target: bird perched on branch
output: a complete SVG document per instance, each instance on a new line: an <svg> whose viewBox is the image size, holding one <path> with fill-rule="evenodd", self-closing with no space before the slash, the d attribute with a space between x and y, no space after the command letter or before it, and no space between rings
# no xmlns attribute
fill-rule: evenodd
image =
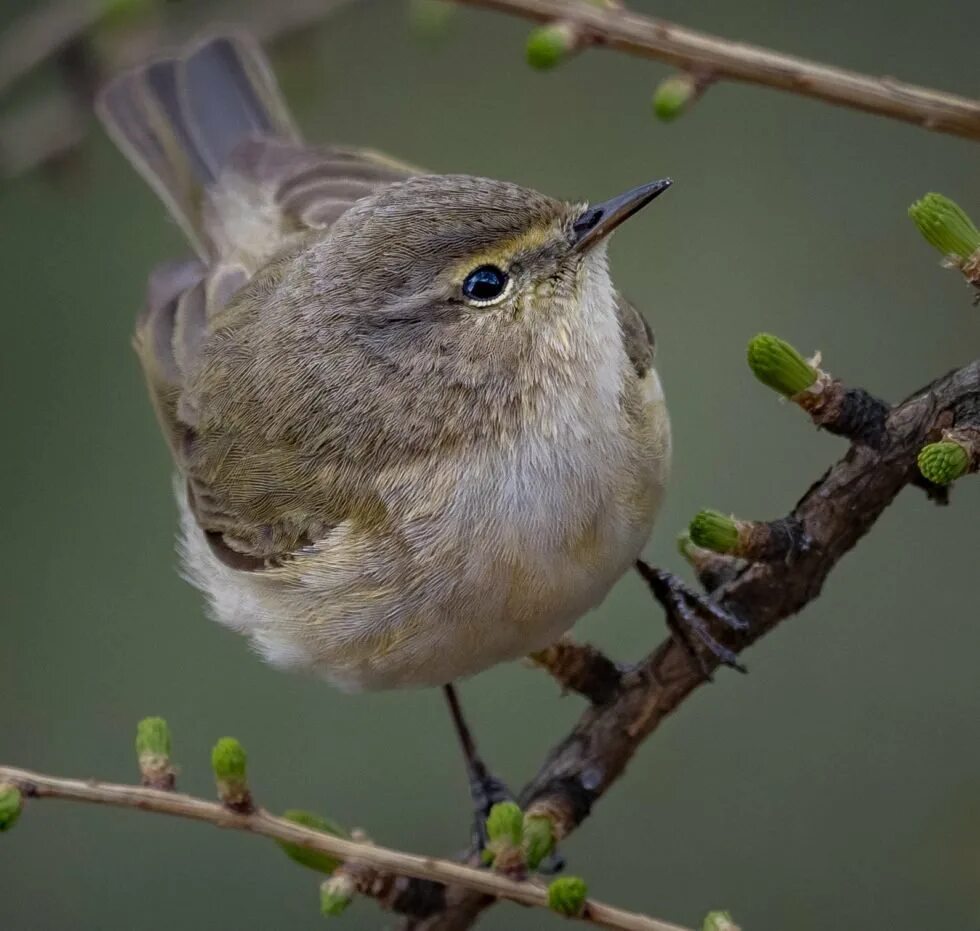
<svg viewBox="0 0 980 931"><path fill-rule="evenodd" d="M107 130L166 204L197 253L154 271L134 339L156 412L177 468L184 572L205 594L216 619L248 636L274 665L317 672L346 690L444 686L467 754L475 802L482 812L504 792L477 757L452 689L452 681L549 645L601 599L636 560L650 533L668 471L671 434L648 327L610 281L605 248L610 232L668 188L665 178L599 204L560 201L514 184L471 176L428 174L370 151L306 145L300 138L259 47L242 36L220 35L119 76L103 90L97 106Z"/></svg>

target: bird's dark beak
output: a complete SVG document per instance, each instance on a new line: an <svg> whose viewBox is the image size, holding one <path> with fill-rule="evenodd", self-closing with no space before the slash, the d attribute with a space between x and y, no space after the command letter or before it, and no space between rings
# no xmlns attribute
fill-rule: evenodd
<svg viewBox="0 0 980 931"><path fill-rule="evenodd" d="M604 202L588 207L573 225L573 251L581 252L588 249L606 237L617 227L648 204L666 190L672 183L671 178L664 178L635 188Z"/></svg>

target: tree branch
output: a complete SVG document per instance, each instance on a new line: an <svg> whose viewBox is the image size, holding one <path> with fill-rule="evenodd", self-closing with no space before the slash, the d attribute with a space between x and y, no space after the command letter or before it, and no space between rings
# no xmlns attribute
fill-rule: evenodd
<svg viewBox="0 0 980 931"><path fill-rule="evenodd" d="M530 907L549 908L547 888L534 881L516 881L500 874L445 860L406 853L368 843L326 834L273 815L261 809L241 814L221 804L183 794L146 787L53 777L13 767L0 766L0 783L14 784L27 798L53 798L100 804L168 815L209 823L217 827L252 833L327 854L347 863L362 864L390 874L465 888L478 895L509 900ZM586 923L617 931L688 931L680 926L616 908L589 898L579 918Z"/></svg>
<svg viewBox="0 0 980 931"><path fill-rule="evenodd" d="M729 648L739 653L817 597L830 571L870 528L903 487L917 480L916 455L923 445L937 438L943 429L980 427L980 358L940 378L888 411L873 446L855 440L843 458L809 489L790 514L808 536L810 546L791 560L747 564L712 592L720 606L750 623L743 633L713 623L710 633ZM668 637L627 675L611 700L588 707L571 733L552 749L538 773L521 793L522 809L551 817L558 840L570 833L588 816L594 803L615 783L642 742L707 679L701 668L693 665L682 646ZM463 931L493 901L468 891L448 899L445 912L406 923L412 931ZM609 659L597 659L596 675L601 675ZM718 662L705 656L709 669ZM578 670L578 676L588 678L587 670Z"/></svg>
<svg viewBox="0 0 980 931"><path fill-rule="evenodd" d="M573 0L455 0L463 4L482 7L540 22L566 22L574 25L579 34L579 46L594 44L665 62L690 73L713 80L724 79L765 86L904 121L935 131L980 141L980 101L901 82L891 77L874 77L763 48L706 34L663 20L649 18L614 6L599 6Z"/></svg>

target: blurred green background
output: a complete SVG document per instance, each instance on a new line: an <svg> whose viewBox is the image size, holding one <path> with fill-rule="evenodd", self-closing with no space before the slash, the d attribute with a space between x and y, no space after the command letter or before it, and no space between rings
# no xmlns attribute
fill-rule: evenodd
<svg viewBox="0 0 980 931"><path fill-rule="evenodd" d="M286 91L311 139L370 145L433 169L497 175L572 198L601 198L667 173L677 181L670 194L619 233L611 251L616 279L655 327L677 442L673 485L647 556L680 571L674 536L702 505L759 517L780 516L845 448L753 381L743 361L747 338L770 329L807 351L819 348L832 372L894 401L980 352L980 318L960 277L945 271L904 215L909 202L938 189L980 215L980 149L973 143L767 90L722 84L672 126L653 121L648 100L666 67L596 50L547 75L523 66L524 22L462 9L443 42L415 35L403 4L375 2L349 5L318 28L274 48ZM349 696L264 666L240 638L205 619L200 597L176 576L169 461L148 405L128 338L149 266L184 249L151 193L98 133L60 184L35 174L0 186L2 310L2 648L0 652L0 761L62 774L134 780L132 736L138 717L161 713L172 723L182 788L210 796L209 747L227 733L249 748L254 793L268 808L309 807L366 830L380 843L446 855L467 841L468 801L458 753L437 691ZM711 908L729 908L747 931L882 927L893 929L980 929L980 629L976 590L980 481L964 480L946 511L907 491L835 572L819 600L748 653L749 677L723 673L655 734L563 852L598 897L692 926ZM319 928L315 878L263 841L162 818L53 802L31 804L15 832L0 839L2 931ZM971 95L977 94L980 9L961 0L834 0L808 5L770 0L634 3L635 7L718 34ZM462 693L488 760L518 787L583 709L542 674L511 664L465 682ZM661 614L632 576L576 630L622 660L637 657L665 636ZM559 919L503 904L484 917L486 929L559 928ZM363 901L343 921L351 929L394 928L396 919ZM4 3L5 21L30 4Z"/></svg>

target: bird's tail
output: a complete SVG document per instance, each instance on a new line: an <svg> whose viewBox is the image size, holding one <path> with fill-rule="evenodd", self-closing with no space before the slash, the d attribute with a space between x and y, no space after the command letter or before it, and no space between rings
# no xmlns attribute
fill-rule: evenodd
<svg viewBox="0 0 980 931"><path fill-rule="evenodd" d="M265 56L256 42L243 36L223 34L207 38L177 57L160 59L119 75L102 90L96 102L97 112L109 134L167 206L199 253L206 258L209 252L201 215L203 188L214 182L234 150L248 138L274 137L297 142L299 137Z"/></svg>

